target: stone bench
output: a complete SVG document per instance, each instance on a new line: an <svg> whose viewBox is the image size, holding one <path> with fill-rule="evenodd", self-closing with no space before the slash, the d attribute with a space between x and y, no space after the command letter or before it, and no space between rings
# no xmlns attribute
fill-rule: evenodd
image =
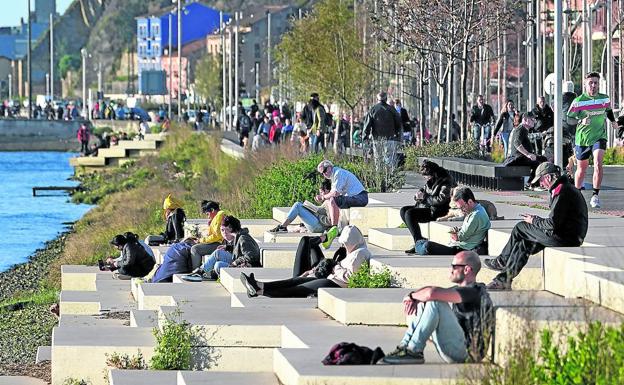
<svg viewBox="0 0 624 385"><path fill-rule="evenodd" d="M111 380L111 385L143 385L147 384L154 385L203 385L208 384L231 385L249 384L266 385L278 385L278 381L274 373L270 372L247 373L237 372L225 372L193 371L172 371L138 370L110 370L109 377Z"/></svg>
<svg viewBox="0 0 624 385"><path fill-rule="evenodd" d="M278 268L224 268L220 270L220 284L230 293L246 293L246 290L240 280L240 273L243 272L248 275L253 272L255 277L259 282L278 280L290 278L292 277L292 266L290 269L284 268L276 269Z"/></svg>
<svg viewBox="0 0 624 385"><path fill-rule="evenodd" d="M0 376L0 385L47 385L46 381L36 378L25 376Z"/></svg>
<svg viewBox="0 0 624 385"><path fill-rule="evenodd" d="M506 190L519 191L524 189L524 178L530 176L530 168L527 166L503 166L502 164L481 160L447 157L419 157L419 164L425 160L429 160L445 168L458 183L493 190Z"/></svg>
<svg viewBox="0 0 624 385"><path fill-rule="evenodd" d="M368 236L368 240L370 244L378 246L391 251L403 251L409 249L415 244L412 236L407 228L370 228ZM428 224L421 224L421 230L423 237L427 238L429 235L429 228Z"/></svg>
<svg viewBox="0 0 624 385"><path fill-rule="evenodd" d="M72 291L96 291L96 281L104 281L113 280L111 272L101 272L97 266L69 265L61 265L61 290Z"/></svg>
<svg viewBox="0 0 624 385"><path fill-rule="evenodd" d="M181 283L143 283L139 286L138 291L137 306L138 310L157 310L162 306L175 306L182 302L195 301L199 302L204 301L218 302L225 305L229 303L229 298L223 287L217 283L209 281L203 282L188 282L177 280Z"/></svg>
<svg viewBox="0 0 624 385"><path fill-rule="evenodd" d="M445 287L449 285L448 277L450 273L451 263L453 256L406 256L388 257L384 256L372 258L370 264L372 270L380 270L384 268L388 268L397 284L403 287L414 288L430 285L440 286ZM544 286L542 270L542 258L538 257L531 257L522 272L513 282L513 289L534 290L542 290ZM482 265L482 269L479 273L479 280L488 283L499 273L489 269ZM488 256L481 256L482 261Z"/></svg>
<svg viewBox="0 0 624 385"><path fill-rule="evenodd" d="M112 280L108 281L97 281L97 291L75 291L61 290L59 302L61 314L97 314L103 311L125 311L130 310L133 306L133 302L130 293L130 281L124 281Z"/></svg>

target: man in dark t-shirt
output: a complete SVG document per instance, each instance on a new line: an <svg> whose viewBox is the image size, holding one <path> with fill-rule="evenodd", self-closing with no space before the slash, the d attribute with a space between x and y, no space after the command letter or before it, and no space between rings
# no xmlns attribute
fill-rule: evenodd
<svg viewBox="0 0 624 385"><path fill-rule="evenodd" d="M421 364L425 362L423 353L427 340L431 337L442 359L449 363L478 362L484 357L491 332L493 317L492 303L484 284L476 282L476 277L481 267L479 255L472 251L462 251L454 256L451 265L450 280L458 285L450 288L444 288L429 286L410 293L404 298L405 312L409 315L415 315L397 349L384 358L386 364Z"/></svg>

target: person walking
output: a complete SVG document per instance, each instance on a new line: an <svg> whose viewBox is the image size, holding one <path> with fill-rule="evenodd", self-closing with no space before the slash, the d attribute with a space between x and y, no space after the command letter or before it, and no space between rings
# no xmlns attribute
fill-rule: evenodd
<svg viewBox="0 0 624 385"><path fill-rule="evenodd" d="M87 154L89 150L88 145L90 137L90 135L87 127L85 123L81 124L77 132L77 139L79 142L81 146L81 152L84 156L85 155Z"/></svg>
<svg viewBox="0 0 624 385"><path fill-rule="evenodd" d="M577 160L577 166L575 174L575 186L579 189L583 189L585 176L589 163L589 158L593 156L594 169L592 182L593 186L593 192L590 202L592 208L601 208L599 194L603 176L603 159L607 144L606 117L610 121L614 129L618 128L608 95L599 93L600 74L592 72L586 75L584 82L585 92L574 100L567 114L568 123L573 124L578 123L575 136L575 156Z"/></svg>
<svg viewBox="0 0 624 385"><path fill-rule="evenodd" d="M378 103L369 110L364 120L364 139L372 139L373 145L373 153L377 164L384 162L391 165L396 166L396 156L399 139L401 136L401 123L399 113L391 106L387 102L388 98L387 93L382 91L377 96Z"/></svg>
<svg viewBox="0 0 624 385"><path fill-rule="evenodd" d="M532 183L538 183L550 192L550 213L548 218L525 214L522 221L515 225L511 233L511 237L498 257L484 260L484 264L489 268L500 272L488 285L488 290L511 290L513 279L517 276L528 261L529 256L541 251L546 247L578 247L583 243L588 227L588 213L586 201L578 189L574 187L568 175L562 174L560 167L548 162L544 162L538 166Z"/></svg>
<svg viewBox="0 0 624 385"><path fill-rule="evenodd" d="M498 132L502 128L500 135L504 150L504 157L506 157L510 154L509 143L509 138L514 126L514 118L517 113L513 102L510 98L505 104L504 108L502 109L494 130L493 137L496 137Z"/></svg>
<svg viewBox="0 0 624 385"><path fill-rule="evenodd" d="M471 110L470 122L472 125L473 133L473 137L477 143L487 143L486 146L488 152L492 151L491 150L490 136L491 132L491 124L494 120L494 113L492 107L484 102L484 98L482 94L477 97L477 103ZM483 127L483 138L481 131Z"/></svg>
<svg viewBox="0 0 624 385"><path fill-rule="evenodd" d="M322 140L324 133L326 130L326 112L324 106L320 103L319 94L313 92L310 96L310 101L304 108L301 115L303 120L305 123L308 131L307 136L309 139L309 145L313 153L317 153L322 146Z"/></svg>

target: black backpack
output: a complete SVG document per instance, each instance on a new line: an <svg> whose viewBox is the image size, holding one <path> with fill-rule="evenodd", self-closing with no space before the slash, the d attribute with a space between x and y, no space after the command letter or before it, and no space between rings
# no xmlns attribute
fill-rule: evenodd
<svg viewBox="0 0 624 385"><path fill-rule="evenodd" d="M240 130L244 132L246 132L250 131L252 124L250 117L246 115L242 115L239 119L240 123Z"/></svg>
<svg viewBox="0 0 624 385"><path fill-rule="evenodd" d="M379 346L374 350L364 346L360 346L354 343L341 342L333 346L327 356L321 361L325 365L374 365L378 361L385 356L383 351Z"/></svg>

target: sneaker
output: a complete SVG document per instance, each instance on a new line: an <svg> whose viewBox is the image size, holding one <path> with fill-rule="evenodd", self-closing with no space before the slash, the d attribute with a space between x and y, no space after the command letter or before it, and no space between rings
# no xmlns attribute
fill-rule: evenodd
<svg viewBox="0 0 624 385"><path fill-rule="evenodd" d="M257 292L259 288L253 275L253 273L249 276L248 276L243 272L241 272L240 277L241 282L245 288L246 288L248 297L254 297L258 296Z"/></svg>
<svg viewBox="0 0 624 385"><path fill-rule="evenodd" d="M389 364L424 364L425 363L423 352L417 352L411 351L405 348L398 347L396 350L383 358L383 362Z"/></svg>
<svg viewBox="0 0 624 385"><path fill-rule="evenodd" d="M406 254L411 255L416 254L416 252L415 247L413 247L409 249L404 251Z"/></svg>
<svg viewBox="0 0 624 385"><path fill-rule="evenodd" d="M288 232L287 227L280 224L275 227L269 230L269 232L276 233L284 232Z"/></svg>
<svg viewBox="0 0 624 385"><path fill-rule="evenodd" d="M323 248L327 250L328 249L329 249L331 245L335 238L339 235L338 232L338 227L334 226L329 229L325 235L326 235L326 239L322 244Z"/></svg>
<svg viewBox="0 0 624 385"><path fill-rule="evenodd" d="M511 282L505 282L498 280L494 279L486 286L487 290L494 291L507 291L511 290Z"/></svg>
<svg viewBox="0 0 624 385"><path fill-rule="evenodd" d="M490 269L493 270L497 271L501 271L505 270L506 266L501 262L499 258L488 258L483 261L484 265Z"/></svg>
<svg viewBox="0 0 624 385"><path fill-rule="evenodd" d="M599 196L594 194L591 198L590 201L590 206L593 208L599 208L601 207L600 200Z"/></svg>

